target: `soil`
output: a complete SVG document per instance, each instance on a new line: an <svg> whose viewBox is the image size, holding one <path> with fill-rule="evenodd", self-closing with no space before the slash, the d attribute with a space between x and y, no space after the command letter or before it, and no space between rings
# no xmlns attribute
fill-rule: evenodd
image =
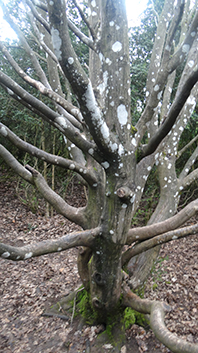
<svg viewBox="0 0 198 353"><path fill-rule="evenodd" d="M81 283L78 274L76 262L78 248L55 254L50 254L37 258L29 259L24 262L16 262L0 259L0 352L7 353L50 353L67 352L71 353L84 352L90 353L115 352L112 348L111 343L101 342L102 348L98 348L96 339L104 329L103 325L90 327L76 317L71 324L71 317L50 317L42 316L43 312L62 297L67 295L73 290L79 287ZM197 260L198 246L197 234L165 245L161 249L160 256L154 271L145 286L145 298L167 301L173 310L166 315L166 324L170 331L192 342L198 342L198 264ZM19 199L19 193L16 195L16 180L12 178L6 180L6 175L0 170L0 241L9 244L18 246L47 239L54 239L79 228L59 215L55 214L49 219L43 215L43 204L38 208L36 215L23 203ZM138 353L145 352L166 353L170 352L154 336L151 330L134 324L126 333L126 339L121 349L121 353ZM76 206L82 205L85 200L83 189L72 185L72 189L67 189L67 201ZM189 223L197 221L194 217Z"/></svg>

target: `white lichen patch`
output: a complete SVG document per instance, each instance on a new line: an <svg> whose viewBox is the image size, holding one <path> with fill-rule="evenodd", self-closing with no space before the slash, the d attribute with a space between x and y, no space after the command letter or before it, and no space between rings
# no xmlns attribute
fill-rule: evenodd
<svg viewBox="0 0 198 353"><path fill-rule="evenodd" d="M190 49L190 45L188 44L184 44L182 47L182 52L187 54L188 53Z"/></svg>
<svg viewBox="0 0 198 353"><path fill-rule="evenodd" d="M118 147L117 143L112 143L110 140L109 147L110 147L112 152L115 152L118 148Z"/></svg>
<svg viewBox="0 0 198 353"><path fill-rule="evenodd" d="M94 7L96 7L96 1L94 0L91 1L91 6Z"/></svg>
<svg viewBox="0 0 198 353"><path fill-rule="evenodd" d="M89 154L92 155L93 155L94 151L93 147L92 149L91 147L88 151Z"/></svg>
<svg viewBox="0 0 198 353"><path fill-rule="evenodd" d="M67 124L65 118L62 116L60 116L55 119L55 120L61 127L66 128L67 128Z"/></svg>
<svg viewBox="0 0 198 353"><path fill-rule="evenodd" d="M128 114L128 113L124 104L122 104L118 106L117 109L117 114L118 120L121 126L125 125L127 124Z"/></svg>
<svg viewBox="0 0 198 353"><path fill-rule="evenodd" d="M6 258L10 257L10 253L6 251L7 252L4 252L1 256L1 257Z"/></svg>
<svg viewBox="0 0 198 353"><path fill-rule="evenodd" d="M157 84L156 86L155 84L154 91L159 91L159 85Z"/></svg>
<svg viewBox="0 0 198 353"><path fill-rule="evenodd" d="M127 208L127 204L123 203L122 206L123 209L126 209Z"/></svg>
<svg viewBox="0 0 198 353"><path fill-rule="evenodd" d="M114 26L114 21L110 21L109 23L110 27Z"/></svg>
<svg viewBox="0 0 198 353"><path fill-rule="evenodd" d="M121 43L118 41L117 41L112 45L112 49L114 52L118 52L122 50L122 43Z"/></svg>
<svg viewBox="0 0 198 353"><path fill-rule="evenodd" d="M27 259L31 258L33 254L32 252L28 252L30 253L26 253L24 257L24 260Z"/></svg>
<svg viewBox="0 0 198 353"><path fill-rule="evenodd" d="M69 57L68 60L68 62L71 66L74 62L74 58L73 57Z"/></svg>
<svg viewBox="0 0 198 353"><path fill-rule="evenodd" d="M119 156L122 156L124 153L124 148L122 144L119 144L118 151Z"/></svg>
<svg viewBox="0 0 198 353"><path fill-rule="evenodd" d="M61 60L62 58L62 53L61 49L62 43L62 39L60 37L59 31L53 27L52 26L51 32L52 36L52 40L55 54L58 60Z"/></svg>
<svg viewBox="0 0 198 353"><path fill-rule="evenodd" d="M191 69L194 65L194 60L190 60L188 63L188 65Z"/></svg>
<svg viewBox="0 0 198 353"><path fill-rule="evenodd" d="M132 145L135 145L133 146L137 147L137 142L135 138L133 137L131 141Z"/></svg>
<svg viewBox="0 0 198 353"><path fill-rule="evenodd" d="M107 122L102 122L104 123L100 126L100 130L102 135L105 141L106 139L108 142L109 135L109 129L106 123Z"/></svg>
<svg viewBox="0 0 198 353"><path fill-rule="evenodd" d="M110 165L107 161L103 162L100 164L106 169L108 169Z"/></svg>
<svg viewBox="0 0 198 353"><path fill-rule="evenodd" d="M101 113L94 96L93 89L90 81L87 87L87 89L84 95L85 102L88 109L91 113L95 124L96 124L102 120L101 117Z"/></svg>
<svg viewBox="0 0 198 353"><path fill-rule="evenodd" d="M0 134L4 136L5 137L6 137L8 133L7 132L6 128L3 126L0 128Z"/></svg>

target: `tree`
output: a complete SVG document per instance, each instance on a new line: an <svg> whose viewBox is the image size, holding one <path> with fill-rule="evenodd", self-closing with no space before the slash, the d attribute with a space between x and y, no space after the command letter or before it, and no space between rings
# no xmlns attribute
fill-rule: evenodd
<svg viewBox="0 0 198 353"><path fill-rule="evenodd" d="M22 14L14 20L9 9L0 1L6 19L18 35L22 47L32 64L24 69L16 62L5 45L1 43L1 51L25 84L20 85L1 70L0 75L0 83L10 96L57 129L66 137L71 159L67 159L44 151L21 139L1 122L0 127L3 142L7 139L17 147L47 162L73 171L79 175L87 187L88 197L86 206L78 209L71 206L50 188L41 174L29 165L22 166L2 144L0 148L0 155L21 177L36 187L47 201L62 215L82 227L82 231L66 235L58 240L32 244L19 248L0 243L0 257L17 261L54 252L64 251L70 247L81 246L78 258L78 269L83 285L90 297L90 303L99 321L106 322L108 317L117 309L122 296L122 305L131 307L140 312L150 315L150 324L157 337L174 352L194 352L198 350L197 344L188 343L171 334L164 325L163 316L167 306L163 303L141 299L130 291L129 285L133 290L144 281L158 252L159 245L177 238L197 233L198 225L180 228L185 222L197 212L198 199L192 202L176 214L179 199L183 189L192 183L198 176L198 169L195 164L198 153L197 146L185 162L178 177L175 168L177 158L197 137L178 152L178 145L183 131L196 108L198 89L197 34L198 18L197 4L192 7L189 1L165 1L162 11L153 9L157 26L148 73L144 99L141 103L143 109L135 126L131 124L133 113L131 109L131 90L128 30L125 5L125 1L95 0L80 4L73 0L73 5L78 12L88 30L82 32L83 27L73 23L67 9L67 4L62 0L42 2L26 0L22 5L16 1ZM154 165L158 168L160 187L160 196L158 204L147 226L133 228L133 218L138 208L147 179ZM78 56L74 48L80 42L89 47L89 68L84 60ZM130 261L131 278L127 280L124 269ZM179 83L175 78L177 67L181 68ZM71 31L79 39L71 42ZM32 50L30 33L34 33L34 41ZM136 264L136 271L133 265L134 257Z"/></svg>

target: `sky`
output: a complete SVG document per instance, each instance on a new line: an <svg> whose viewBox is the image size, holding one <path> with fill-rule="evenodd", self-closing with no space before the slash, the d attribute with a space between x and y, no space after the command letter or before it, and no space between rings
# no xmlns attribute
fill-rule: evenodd
<svg viewBox="0 0 198 353"><path fill-rule="evenodd" d="M137 1L131 0L126 0L126 5L128 18L129 26L133 26L138 25L140 21L140 17L142 13L145 9L147 5L148 1L149 0L135 0ZM10 38L16 38L16 36L7 23L3 20L2 16L3 16L1 8L0 9L0 39L5 40L3 39ZM134 4L135 1L135 6Z"/></svg>

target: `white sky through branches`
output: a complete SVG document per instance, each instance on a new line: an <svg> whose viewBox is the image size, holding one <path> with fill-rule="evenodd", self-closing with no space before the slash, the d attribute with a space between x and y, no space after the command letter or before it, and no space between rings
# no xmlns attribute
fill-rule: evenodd
<svg viewBox="0 0 198 353"><path fill-rule="evenodd" d="M149 0L135 0L137 1L131 0L126 0L127 15L128 17L129 27L138 25L140 21L140 17L142 13L146 8L148 1ZM3 14L0 6L0 40L4 40L7 38L11 39L15 39L17 38L14 32L7 23L3 19ZM4 0L5 5L7 2L7 0Z"/></svg>

